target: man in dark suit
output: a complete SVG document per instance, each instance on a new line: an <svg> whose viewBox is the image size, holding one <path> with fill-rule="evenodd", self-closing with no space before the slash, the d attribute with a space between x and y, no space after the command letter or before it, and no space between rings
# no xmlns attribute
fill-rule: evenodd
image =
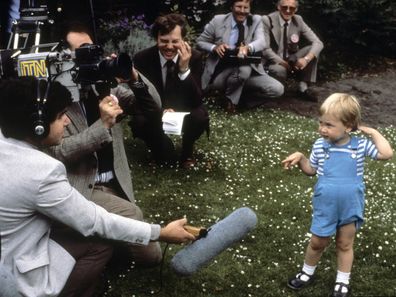
<svg viewBox="0 0 396 297"><path fill-rule="evenodd" d="M162 128L162 117L164 112L190 112L184 117L181 157L180 155L181 167L188 168L194 166L193 149L194 143L209 126L209 119L207 111L202 102L201 80L202 66L201 54L190 46L184 39L186 35L186 18L182 15L174 13L158 17L153 25L152 34L156 41L156 45L137 53L134 58L134 64L137 70L151 81L161 96L162 107L155 111L142 111L139 115L135 115L130 123L134 137L141 138L152 152L156 162L160 164L173 162L175 158L175 150L172 141L164 132Z"/></svg>

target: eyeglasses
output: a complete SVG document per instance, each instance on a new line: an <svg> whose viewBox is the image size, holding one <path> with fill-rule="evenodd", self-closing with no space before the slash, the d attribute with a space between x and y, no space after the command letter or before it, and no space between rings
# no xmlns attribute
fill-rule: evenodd
<svg viewBox="0 0 396 297"><path fill-rule="evenodd" d="M296 7L288 6L281 6L281 9L284 11L288 11L292 12L292 13L296 11Z"/></svg>

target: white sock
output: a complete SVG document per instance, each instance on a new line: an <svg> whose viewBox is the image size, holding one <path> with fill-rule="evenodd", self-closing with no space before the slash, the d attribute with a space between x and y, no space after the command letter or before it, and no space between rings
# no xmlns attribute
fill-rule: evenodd
<svg viewBox="0 0 396 297"><path fill-rule="evenodd" d="M339 271L338 269L337 272L336 282L340 282L345 284L348 285L349 283L350 276L350 272L348 273Z"/></svg>
<svg viewBox="0 0 396 297"><path fill-rule="evenodd" d="M304 272L308 275L311 276L313 275L317 266L311 266L307 264L304 261L304 264L302 270ZM309 279L309 277L305 275L303 275L299 278L303 281L308 281Z"/></svg>
<svg viewBox="0 0 396 297"><path fill-rule="evenodd" d="M307 274L311 276L312 275L313 275L317 266L311 266L307 264L304 261L304 264L302 270L303 271Z"/></svg>
<svg viewBox="0 0 396 297"><path fill-rule="evenodd" d="M301 92L305 92L308 88L308 86L306 82L304 81L300 81L298 84L298 91Z"/></svg>

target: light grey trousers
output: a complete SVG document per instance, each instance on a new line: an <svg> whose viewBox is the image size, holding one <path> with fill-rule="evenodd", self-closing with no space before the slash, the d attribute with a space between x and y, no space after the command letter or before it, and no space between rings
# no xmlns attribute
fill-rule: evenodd
<svg viewBox="0 0 396 297"><path fill-rule="evenodd" d="M302 70L297 73L297 80L300 81L315 83L316 81L317 74L318 58L314 58L314 59L310 61L308 65ZM286 68L278 64L270 64L268 67L269 74L279 80L283 82L288 78L289 74ZM297 58L301 58L308 54L311 47L307 46L298 51L296 54Z"/></svg>
<svg viewBox="0 0 396 297"><path fill-rule="evenodd" d="M214 89L222 91L231 102L236 105L240 102L241 93L255 93L255 101L260 100L264 100L270 98L276 98L282 96L284 91L284 87L279 81L265 73L264 74L260 74L254 71L250 65L245 65L243 66L227 67L216 76L209 89ZM249 101L249 95L247 96L245 101ZM249 102L245 103L249 106Z"/></svg>

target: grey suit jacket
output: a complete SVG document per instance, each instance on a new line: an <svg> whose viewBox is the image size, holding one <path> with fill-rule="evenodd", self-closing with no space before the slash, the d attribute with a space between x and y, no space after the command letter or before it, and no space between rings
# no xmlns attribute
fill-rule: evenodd
<svg viewBox="0 0 396 297"><path fill-rule="evenodd" d="M202 77L202 89L206 89L214 72L216 66L220 60L217 54L212 51L212 46L224 43L228 44L230 36L232 23L232 12L224 15L217 15L206 25L204 30L201 35L197 39L197 48L210 54L209 55L206 60L204 71ZM256 53L262 51L266 46L264 36L262 20L261 16L257 15L252 15L252 23L248 26L248 30L245 30L245 42L253 47ZM251 64L251 67L258 73L265 74L262 64Z"/></svg>
<svg viewBox="0 0 396 297"><path fill-rule="evenodd" d="M58 244L49 238L50 232L50 218L62 222L86 236L97 235L105 238L125 241L137 244L148 244L151 236L151 226L146 223L129 219L110 213L86 199L71 186L67 179L65 168L63 164L25 142L5 137L0 132L0 186L1 190L0 209L0 232L2 243L2 250L0 263L16 277L18 289L23 295L29 297L58 296L75 264L74 258Z"/></svg>
<svg viewBox="0 0 396 297"><path fill-rule="evenodd" d="M134 198L131 173L125 151L122 126L118 123L112 127L110 132L104 127L100 118L88 127L83 111L79 103L75 102L68 109L66 113L72 122L66 127L64 138L61 144L50 148L49 153L57 159L61 161L65 164L70 182L77 190L90 200L92 195L93 187L98 168L98 163L96 151L100 150L102 146L112 143L114 161L113 165L115 175L124 193L124 196L134 202ZM112 93L117 97L123 110L127 110L135 100L135 96L131 90L119 86L116 88L112 89ZM161 106L160 98L155 88L146 78L140 75L148 87L149 93L157 105Z"/></svg>
<svg viewBox="0 0 396 297"><path fill-rule="evenodd" d="M262 17L264 28L265 39L268 47L264 49L263 54L264 59L265 59L271 63L277 64L283 60L277 53L277 49L278 49L280 45L281 35L282 29L279 21L280 13L277 11L272 13L267 16ZM310 46L308 52L312 53L318 58L320 53L323 48L323 43L312 30L303 20L303 18L299 15L294 15L288 28L288 40L292 34L296 34L301 41L301 36Z"/></svg>

